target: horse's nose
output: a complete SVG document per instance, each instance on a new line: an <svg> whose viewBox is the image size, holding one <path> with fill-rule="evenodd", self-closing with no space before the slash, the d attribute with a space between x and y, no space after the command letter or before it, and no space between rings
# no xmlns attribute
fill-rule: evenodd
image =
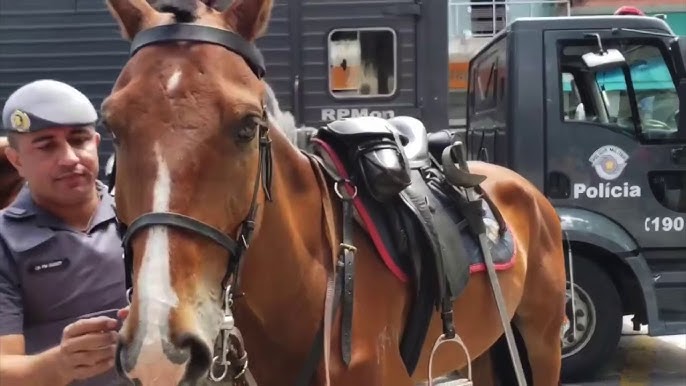
<svg viewBox="0 0 686 386"><path fill-rule="evenodd" d="M115 360L115 367L120 377L132 381L132 384L144 386L153 386L184 383L193 384L208 371L211 363L211 355L210 348L196 335L192 333L183 333L174 343L169 339L146 341L146 337L137 336L133 341L129 342L120 341L118 345ZM140 344L144 342L149 344Z"/></svg>
<svg viewBox="0 0 686 386"><path fill-rule="evenodd" d="M212 358L210 349L204 341L194 334L187 333L181 336L180 342L180 346L184 351L190 353L190 360L187 365L184 379L192 384L196 381L208 371L212 362Z"/></svg>
<svg viewBox="0 0 686 386"><path fill-rule="evenodd" d="M133 369L133 364L135 364L135 357L131 357L130 351L126 345L120 340L117 345L115 359L115 368L119 376L125 379L130 380L127 374Z"/></svg>

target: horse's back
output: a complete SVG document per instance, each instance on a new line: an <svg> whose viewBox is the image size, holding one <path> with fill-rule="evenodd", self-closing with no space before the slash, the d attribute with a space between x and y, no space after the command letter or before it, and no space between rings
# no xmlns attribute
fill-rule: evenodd
<svg viewBox="0 0 686 386"><path fill-rule="evenodd" d="M470 172L487 176L486 180L481 185L510 225L518 229L520 242L525 235L529 242L537 241L533 247L536 251L534 258L544 258L544 256L551 256L562 255L562 230L559 217L551 202L538 188L525 178L513 170L499 165L476 161L469 161Z"/></svg>
<svg viewBox="0 0 686 386"><path fill-rule="evenodd" d="M487 178L480 186L499 203L507 205L520 205L530 203L533 211L540 210L541 214L546 217L554 217L559 226L559 220L552 205L542 192L528 180L518 173L511 169L495 164L478 161L468 161L470 172L477 174L485 175Z"/></svg>

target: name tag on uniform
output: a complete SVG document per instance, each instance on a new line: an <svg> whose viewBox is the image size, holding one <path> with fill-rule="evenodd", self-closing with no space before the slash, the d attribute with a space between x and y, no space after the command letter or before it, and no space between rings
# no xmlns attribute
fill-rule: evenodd
<svg viewBox="0 0 686 386"><path fill-rule="evenodd" d="M69 266L70 262L68 258L59 259L50 261L31 264L28 267L28 273L41 273L59 271L65 269Z"/></svg>

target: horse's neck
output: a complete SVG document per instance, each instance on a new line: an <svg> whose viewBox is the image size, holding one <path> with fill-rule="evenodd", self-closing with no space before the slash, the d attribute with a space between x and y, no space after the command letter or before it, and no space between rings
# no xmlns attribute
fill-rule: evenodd
<svg viewBox="0 0 686 386"><path fill-rule="evenodd" d="M326 240L321 195L317 178L308 158L287 141L283 134L274 135L272 144L273 166L272 202L265 202L262 215L259 219L259 228L246 256L241 275L241 290L246 295L238 299L236 311L237 322L252 355L258 358L270 358L268 363L255 362L255 371L266 384L279 384L282 378L290 379L295 376L292 372L299 370L308 349L301 342L311 340L321 321L326 290L327 274L332 268L330 247Z"/></svg>
<svg viewBox="0 0 686 386"><path fill-rule="evenodd" d="M287 308L297 303L301 310L308 305L302 302L312 301L317 313L321 313L321 304L317 301L319 292L323 300L326 282L325 269L330 269L331 248L326 241L325 224L322 207L322 198L317 177L311 165L310 160L288 141L282 132L272 135L273 172L272 193L273 202L265 202L258 232L247 255L241 280L245 289L245 293L252 299L250 308L264 324L278 324L281 319L290 317Z"/></svg>

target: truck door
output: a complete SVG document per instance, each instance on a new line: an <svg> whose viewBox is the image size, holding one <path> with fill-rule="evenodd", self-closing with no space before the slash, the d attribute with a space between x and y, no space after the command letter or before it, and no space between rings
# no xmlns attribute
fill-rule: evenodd
<svg viewBox="0 0 686 386"><path fill-rule="evenodd" d="M293 56L292 63L296 63L298 70L293 80L295 95L294 112L298 121L315 126L336 119L367 115L388 118L399 115L408 115L424 119L423 112L419 107L427 87L418 87L421 78L429 74L417 74L423 68L430 70L426 65L427 58L419 58L418 36L422 37L423 32L418 27L427 7L412 0L353 0L343 3L336 1L304 0L289 4L296 25L290 27L298 31L292 39ZM447 52L447 19L444 12L442 16L446 21L437 23L433 34L444 35L437 43L445 42ZM447 99L447 53L437 53L446 57L443 63L445 99ZM447 126L447 108L444 113Z"/></svg>
<svg viewBox="0 0 686 386"><path fill-rule="evenodd" d="M557 205L582 208L605 216L627 231L637 243L653 274L660 315L665 320L686 319L686 278L683 269L686 256L686 141L679 138L677 122L679 101L675 85L675 72L665 43L657 38L622 33L621 39L609 33L600 33L604 49L616 48L623 54L630 68L631 82L627 80L620 67L598 71L585 68L581 55L598 51L597 39L586 37L583 31L552 31L545 34L546 57L558 59L558 65L546 65L547 113L547 149L548 175L547 192Z"/></svg>

